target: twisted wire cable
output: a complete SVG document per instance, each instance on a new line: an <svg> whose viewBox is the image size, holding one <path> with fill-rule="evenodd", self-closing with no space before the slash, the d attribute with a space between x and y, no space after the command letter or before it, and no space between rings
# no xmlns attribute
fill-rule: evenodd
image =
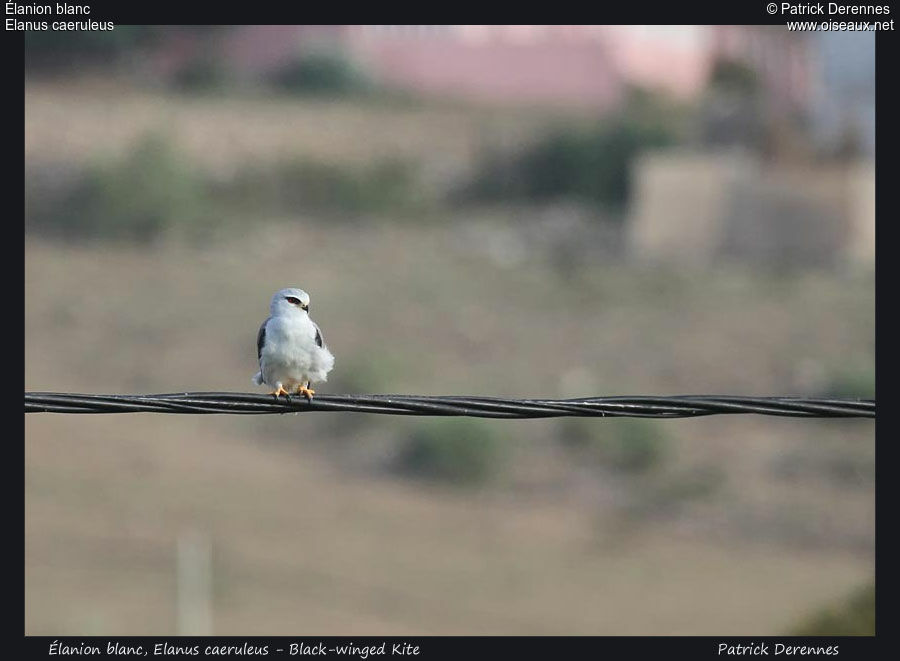
<svg viewBox="0 0 900 661"><path fill-rule="evenodd" d="M875 399L819 398L784 396L753 397L721 395L588 397L568 399L518 399L476 396L356 395L320 394L309 401L301 395L275 398L271 395L225 392L191 392L149 395L106 395L44 392L25 392L25 413L131 413L142 412L196 414L237 414L250 415L323 411L422 416L458 416L515 419L566 417L616 417L679 418L726 414L748 414L808 418L875 418Z"/></svg>

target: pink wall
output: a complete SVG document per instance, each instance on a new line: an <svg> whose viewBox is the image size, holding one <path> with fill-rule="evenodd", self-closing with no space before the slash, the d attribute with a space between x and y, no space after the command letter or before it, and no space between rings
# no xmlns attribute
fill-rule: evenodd
<svg viewBox="0 0 900 661"><path fill-rule="evenodd" d="M351 47L365 67L381 81L427 93L462 96L488 101L521 103L533 102L594 107L604 111L615 106L622 100L623 84L611 67L609 56L603 44L598 42L562 42L516 43L491 41L475 43L449 38L380 38L354 39Z"/></svg>
<svg viewBox="0 0 900 661"><path fill-rule="evenodd" d="M725 54L743 59L759 67L776 109L801 109L808 104L811 89L809 64L805 41L792 35L757 26L484 26L473 25L373 26L332 25L328 26L242 26L226 34L219 46L223 55L237 70L252 76L266 73L306 51L322 47L346 51L378 80L403 88L426 93L496 102L589 107L603 113L620 105L628 84L657 89L688 101L703 92L714 57ZM157 57L160 71L169 71L190 58L197 45L175 36Z"/></svg>

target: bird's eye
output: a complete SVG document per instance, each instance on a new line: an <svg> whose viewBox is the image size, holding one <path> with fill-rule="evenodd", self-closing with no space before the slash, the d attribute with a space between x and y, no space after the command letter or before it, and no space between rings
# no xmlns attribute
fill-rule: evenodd
<svg viewBox="0 0 900 661"><path fill-rule="evenodd" d="M294 305L300 305L301 303L300 299L299 299L295 297L289 296L285 298L288 302Z"/></svg>

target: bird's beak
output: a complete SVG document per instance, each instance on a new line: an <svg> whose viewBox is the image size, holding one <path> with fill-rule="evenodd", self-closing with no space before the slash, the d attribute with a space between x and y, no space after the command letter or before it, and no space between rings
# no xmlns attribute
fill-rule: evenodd
<svg viewBox="0 0 900 661"><path fill-rule="evenodd" d="M307 303L307 305L301 304L300 306L302 310L308 311L309 307Z"/></svg>

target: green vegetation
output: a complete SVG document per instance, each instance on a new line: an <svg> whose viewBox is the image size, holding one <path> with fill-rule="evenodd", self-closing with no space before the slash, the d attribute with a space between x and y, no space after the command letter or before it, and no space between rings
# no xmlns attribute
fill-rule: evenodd
<svg viewBox="0 0 900 661"><path fill-rule="evenodd" d="M153 240L166 230L178 225L198 229L209 212L209 204L201 180L163 136L153 133L144 138L125 159L88 167L71 186L53 195L34 190L26 192L26 223L44 230L71 238L102 238L143 242Z"/></svg>
<svg viewBox="0 0 900 661"><path fill-rule="evenodd" d="M871 367L846 367L835 370L828 379L822 391L822 395L828 397L851 397L869 399L875 399L875 370Z"/></svg>
<svg viewBox="0 0 900 661"><path fill-rule="evenodd" d="M417 197L413 167L409 163L396 159L379 161L367 166L354 167L297 159L263 167L247 167L226 183L214 185L216 198L233 211L238 210L295 213L299 211L313 211L326 214L405 213L420 209L423 203Z"/></svg>
<svg viewBox="0 0 900 661"><path fill-rule="evenodd" d="M116 26L112 31L25 31L24 37L26 68L33 67L44 68L54 66L58 68L70 68L73 64L73 60L86 60L116 57L154 41L162 34L158 26Z"/></svg>
<svg viewBox="0 0 900 661"><path fill-rule="evenodd" d="M207 51L203 54L190 60L185 66L177 70L170 81L173 87L184 92L202 92L221 89L228 86L232 81L232 75L219 59L211 52Z"/></svg>
<svg viewBox="0 0 900 661"><path fill-rule="evenodd" d="M570 418L561 422L559 440L573 455L573 459L583 465L588 462L609 473L617 473L628 477L623 484L629 495L620 513L629 525L676 514L693 502L704 500L717 491L726 477L716 466L696 465L686 468L675 468L671 466L672 453L663 423L644 419L597 419Z"/></svg>
<svg viewBox="0 0 900 661"><path fill-rule="evenodd" d="M772 149L785 149L790 142L783 130L788 127L777 127L768 117L757 71L745 62L728 58L719 58L713 64L706 91L697 116L697 127L701 142L710 145L737 145L761 153L773 153Z"/></svg>
<svg viewBox="0 0 900 661"><path fill-rule="evenodd" d="M344 56L336 53L321 52L308 54L285 65L273 73L269 78L270 83L281 90L296 94L335 96L364 93L372 91L373 85L366 75Z"/></svg>
<svg viewBox="0 0 900 661"><path fill-rule="evenodd" d="M856 636L875 635L875 586L873 582L857 590L839 603L828 606L795 627L789 634L799 636Z"/></svg>
<svg viewBox="0 0 900 661"><path fill-rule="evenodd" d="M259 214L290 215L313 212L326 217L345 217L363 214L389 214L397 218L421 212L428 204L418 192L412 164L396 159L388 159L357 167L302 160L281 161L267 166L246 166L224 183L194 168L163 133L151 133L144 137L126 158L93 164L74 174L70 185L51 187L41 183L38 177L30 178L26 190L26 227L70 238L125 240L139 243L154 240L168 230L177 228L189 236L203 235L215 218L217 224L239 214L249 218Z"/></svg>
<svg viewBox="0 0 900 661"><path fill-rule="evenodd" d="M173 30L173 26L137 26L116 24L113 30L83 31L28 31L24 33L25 70L72 72L83 64L94 64L105 69L118 64L142 49L158 46ZM204 41L213 38L224 26L179 26L175 31L197 35Z"/></svg>
<svg viewBox="0 0 900 661"><path fill-rule="evenodd" d="M627 473L645 473L662 466L668 455L667 439L661 426L653 421L641 419L606 419L602 420L578 418L567 418L561 423L560 440L568 447L582 456L587 457L606 468Z"/></svg>
<svg viewBox="0 0 900 661"><path fill-rule="evenodd" d="M726 58L719 58L714 63L710 74L709 83L710 87L720 90L748 96L756 94L759 90L759 77L756 70L743 61Z"/></svg>
<svg viewBox="0 0 900 661"><path fill-rule="evenodd" d="M622 209L631 194L631 163L641 151L670 144L674 138L666 125L621 118L586 129L560 128L515 156L496 153L487 154L482 165L470 181L459 193L460 200L467 201L525 200L536 202L571 199L605 209Z"/></svg>
<svg viewBox="0 0 900 661"><path fill-rule="evenodd" d="M480 419L449 418L433 420L421 423L414 428L398 458L397 467L401 472L425 479L461 485L470 485L484 483L496 475L501 465L502 440L498 438L489 424Z"/></svg>

